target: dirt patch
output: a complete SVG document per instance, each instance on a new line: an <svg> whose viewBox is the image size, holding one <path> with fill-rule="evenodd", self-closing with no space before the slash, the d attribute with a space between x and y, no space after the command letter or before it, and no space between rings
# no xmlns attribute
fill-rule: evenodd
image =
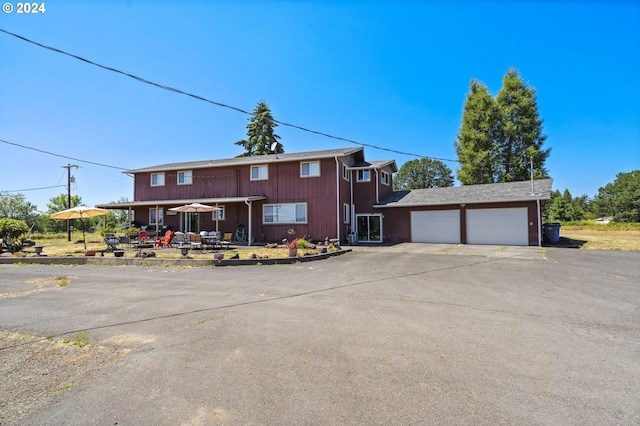
<svg viewBox="0 0 640 426"><path fill-rule="evenodd" d="M88 380L98 371L128 354L130 350L116 347L87 345L83 347L77 346L74 341L55 340L24 334L0 332L0 375L2 382L0 389L0 425L18 424L29 415L61 395Z"/></svg>

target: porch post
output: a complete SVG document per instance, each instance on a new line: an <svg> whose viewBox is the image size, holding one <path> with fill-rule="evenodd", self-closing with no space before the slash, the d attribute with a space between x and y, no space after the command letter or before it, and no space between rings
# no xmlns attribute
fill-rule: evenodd
<svg viewBox="0 0 640 426"><path fill-rule="evenodd" d="M248 231L247 238L248 246L251 246L252 232L252 202L245 200L245 203L248 207Z"/></svg>

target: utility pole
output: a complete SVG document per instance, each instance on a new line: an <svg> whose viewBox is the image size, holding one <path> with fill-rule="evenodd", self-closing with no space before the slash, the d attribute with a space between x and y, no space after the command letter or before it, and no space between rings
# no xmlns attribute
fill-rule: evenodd
<svg viewBox="0 0 640 426"><path fill-rule="evenodd" d="M61 167L67 169L68 173L67 196L67 209L71 209L71 171L70 173L71 168L78 168L78 166L69 164ZM67 224L68 242L72 241L71 240L71 220L67 218Z"/></svg>

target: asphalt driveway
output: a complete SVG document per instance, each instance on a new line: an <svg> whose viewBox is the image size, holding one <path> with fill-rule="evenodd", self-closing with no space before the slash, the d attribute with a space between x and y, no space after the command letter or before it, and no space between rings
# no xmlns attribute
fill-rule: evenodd
<svg viewBox="0 0 640 426"><path fill-rule="evenodd" d="M74 387L50 397L18 419L20 424L190 425L221 424L632 424L640 423L640 253L547 249L532 258L473 255L447 256L421 253L360 250L323 261L295 265L212 268L2 265L0 278L0 329L59 339L86 329L92 345L129 351ZM69 285L33 289L34 282L69 276ZM12 348L0 348L0 358L7 364ZM2 398L18 397L5 390Z"/></svg>

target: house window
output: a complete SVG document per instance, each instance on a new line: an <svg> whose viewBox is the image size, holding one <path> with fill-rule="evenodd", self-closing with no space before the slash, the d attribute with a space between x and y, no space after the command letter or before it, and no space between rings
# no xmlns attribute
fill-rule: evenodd
<svg viewBox="0 0 640 426"><path fill-rule="evenodd" d="M389 185L389 182L390 178L389 173L385 172L386 171L381 171L381 183L387 185Z"/></svg>
<svg viewBox="0 0 640 426"><path fill-rule="evenodd" d="M165 184L165 179L164 181L165 176L164 173L152 173L151 176L151 186L164 186Z"/></svg>
<svg viewBox="0 0 640 426"><path fill-rule="evenodd" d="M261 165L257 166L251 166L251 180L268 180L268 166L266 165Z"/></svg>
<svg viewBox="0 0 640 426"><path fill-rule="evenodd" d="M307 223L307 203L289 203L287 204L268 204L263 206L263 224L275 224L298 223Z"/></svg>
<svg viewBox="0 0 640 426"><path fill-rule="evenodd" d="M370 180L370 170L366 169L368 170L358 170L358 174L357 181L360 182L369 182Z"/></svg>
<svg viewBox="0 0 640 426"><path fill-rule="evenodd" d="M343 206L343 213L344 223L346 224L350 223L350 205L346 203L344 203Z"/></svg>
<svg viewBox="0 0 640 426"><path fill-rule="evenodd" d="M163 209L161 208L155 209L157 208L150 208L149 213L149 225L163 225Z"/></svg>
<svg viewBox="0 0 640 426"><path fill-rule="evenodd" d="M179 171L177 175L177 181L178 185L188 185L192 184L192 171Z"/></svg>
<svg viewBox="0 0 640 426"><path fill-rule="evenodd" d="M218 205L217 207L221 210L212 211L212 220L225 220L225 206L223 205Z"/></svg>
<svg viewBox="0 0 640 426"><path fill-rule="evenodd" d="M301 165L301 177L307 177L320 176L320 164L317 160L312 162L302 162Z"/></svg>
<svg viewBox="0 0 640 426"><path fill-rule="evenodd" d="M343 179L347 180L347 181L351 180L349 178L349 172L348 167L344 164L342 164L342 175Z"/></svg>

